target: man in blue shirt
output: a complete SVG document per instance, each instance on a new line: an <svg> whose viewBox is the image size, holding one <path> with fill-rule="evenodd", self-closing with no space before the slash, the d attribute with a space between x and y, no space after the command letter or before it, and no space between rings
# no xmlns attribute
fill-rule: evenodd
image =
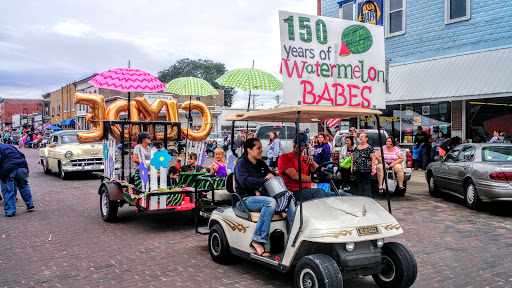
<svg viewBox="0 0 512 288"><path fill-rule="evenodd" d="M2 192L4 200L4 211L6 216L9 217L15 216L16 208L16 194L18 188L27 208L27 210L32 210L34 207L30 187L28 183L28 165L25 158L25 155L13 146L4 144L0 144L0 179L2 188Z"/></svg>

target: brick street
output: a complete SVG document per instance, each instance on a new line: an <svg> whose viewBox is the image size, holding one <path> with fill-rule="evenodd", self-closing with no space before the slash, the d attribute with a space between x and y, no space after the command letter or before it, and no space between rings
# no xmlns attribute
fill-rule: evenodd
<svg viewBox="0 0 512 288"><path fill-rule="evenodd" d="M136 213L135 208L126 206L119 209L118 222L106 223L100 218L98 188L101 180L95 176L77 176L64 182L54 174L45 176L38 162L38 149L23 149L30 166L30 182L36 210L28 213L21 198L17 203L16 217L10 218L0 216L0 287L220 287L293 287L293 273L284 274L243 260L225 267L212 261L207 248L207 236L194 234L194 216L190 213ZM392 198L393 214L404 228L404 234L386 241L400 241L413 251L418 264L418 277L413 287L512 287L512 211L510 204L488 205L480 212L470 210L463 206L462 201L453 197L433 198L429 196L422 171L415 171L404 198ZM365 278L345 281L345 287L377 287L370 276ZM378 197L379 204L386 205L384 197Z"/></svg>

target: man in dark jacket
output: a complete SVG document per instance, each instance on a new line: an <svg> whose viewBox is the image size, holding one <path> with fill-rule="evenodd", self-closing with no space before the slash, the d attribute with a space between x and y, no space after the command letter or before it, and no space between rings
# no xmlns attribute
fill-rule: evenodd
<svg viewBox="0 0 512 288"><path fill-rule="evenodd" d="M415 136L414 144L421 146L420 156L422 167L425 170L430 161L430 147L429 143L430 135L424 131L423 130L422 126L418 126L417 129L418 133Z"/></svg>
<svg viewBox="0 0 512 288"><path fill-rule="evenodd" d="M27 208L27 210L32 210L34 207L30 187L28 183L28 165L25 159L25 155L11 145L0 144L0 179L2 188L2 192L4 200L4 212L7 217L11 217L15 215L16 209L16 194L18 188Z"/></svg>

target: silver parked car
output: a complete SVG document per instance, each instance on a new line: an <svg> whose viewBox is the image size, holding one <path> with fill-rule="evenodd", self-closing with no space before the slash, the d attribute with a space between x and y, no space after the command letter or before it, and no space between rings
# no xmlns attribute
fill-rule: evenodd
<svg viewBox="0 0 512 288"><path fill-rule="evenodd" d="M477 209L481 202L502 201L512 201L512 144L469 143L458 146L453 149L444 156L437 156L434 158L437 162L433 162L428 165L425 174L431 196L435 197L439 196L441 192L449 193L464 199L467 206L472 209Z"/></svg>

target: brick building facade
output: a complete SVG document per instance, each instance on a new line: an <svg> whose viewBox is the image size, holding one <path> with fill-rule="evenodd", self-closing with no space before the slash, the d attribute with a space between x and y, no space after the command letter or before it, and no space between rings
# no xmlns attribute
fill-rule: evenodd
<svg viewBox="0 0 512 288"><path fill-rule="evenodd" d="M17 114L21 114L21 123L28 123L27 117L35 113L38 113L42 111L42 100L33 99L0 99L0 120L1 124L5 127L10 127L12 123L12 116Z"/></svg>

